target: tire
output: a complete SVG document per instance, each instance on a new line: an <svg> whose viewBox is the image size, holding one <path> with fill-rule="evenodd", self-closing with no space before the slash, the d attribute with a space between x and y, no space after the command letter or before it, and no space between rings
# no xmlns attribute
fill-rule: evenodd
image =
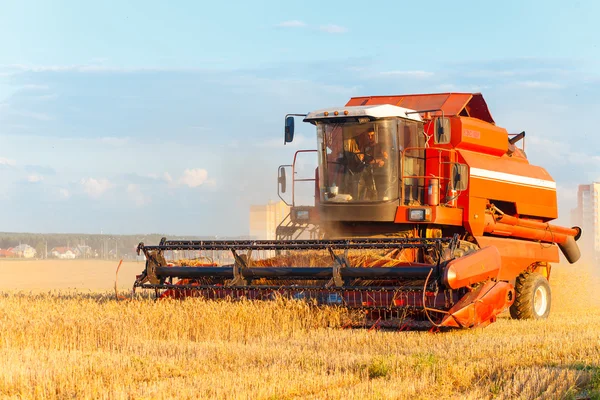
<svg viewBox="0 0 600 400"><path fill-rule="evenodd" d="M525 272L517 277L515 288L516 296L514 303L510 308L510 314L513 319L531 319L538 320L547 318L549 314L551 305L551 290L547 279L539 273L533 273Z"/></svg>

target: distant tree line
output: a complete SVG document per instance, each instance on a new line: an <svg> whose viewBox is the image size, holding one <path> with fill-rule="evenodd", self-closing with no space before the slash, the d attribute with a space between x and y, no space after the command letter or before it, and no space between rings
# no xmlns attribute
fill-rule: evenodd
<svg viewBox="0 0 600 400"><path fill-rule="evenodd" d="M135 256L135 250L140 242L150 245L158 244L162 236L171 239L208 240L214 240L215 236L176 236L161 234L114 235L102 234L59 234L21 233L0 232L0 249L6 249L15 247L21 244L26 244L35 248L38 258L42 258L49 254L53 248L64 247L89 246L92 250L93 254L97 254L99 258L112 258L126 256Z"/></svg>

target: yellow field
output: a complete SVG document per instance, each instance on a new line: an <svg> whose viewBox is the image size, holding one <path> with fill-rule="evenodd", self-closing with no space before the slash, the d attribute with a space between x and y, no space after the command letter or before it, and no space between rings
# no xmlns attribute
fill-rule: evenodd
<svg viewBox="0 0 600 400"><path fill-rule="evenodd" d="M118 261L84 260L7 260L0 258L0 271L2 278L0 282L0 290L23 290L37 292L59 289L59 290L72 289L83 291L93 291L114 289L115 275ZM136 274L141 273L144 268L144 262L123 262L119 272L118 285L120 289L131 289Z"/></svg>
<svg viewBox="0 0 600 400"><path fill-rule="evenodd" d="M0 394L7 398L237 398L241 399L342 398L600 398L600 284L592 271L581 266L558 266L553 269L553 308L549 321L514 321L504 317L487 328L438 334L423 332L386 332L340 329L345 319L342 310L313 311L301 303L287 302L257 303L215 303L194 299L183 301L154 301L147 299L116 301L113 292L115 263L92 261L84 262L70 261L18 262L0 261L3 294L0 301ZM119 287L129 288L143 264L123 264L119 279Z"/></svg>

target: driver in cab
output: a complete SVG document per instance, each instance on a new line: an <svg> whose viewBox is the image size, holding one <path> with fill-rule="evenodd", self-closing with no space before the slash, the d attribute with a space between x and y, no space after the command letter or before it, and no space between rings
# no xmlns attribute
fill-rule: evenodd
<svg viewBox="0 0 600 400"><path fill-rule="evenodd" d="M367 138L366 144L364 146L363 156L363 160L367 165L371 165L379 167L383 167L385 165L385 161L389 158L387 152L381 150L381 146L375 140L375 132L373 129L369 129L366 134Z"/></svg>
<svg viewBox="0 0 600 400"><path fill-rule="evenodd" d="M374 165L379 167L383 167L388 157L387 152L381 150L380 145L376 142L374 129L371 128L359 136L358 139L354 138L347 140L344 146L344 150L355 154L357 159L367 165Z"/></svg>
<svg viewBox="0 0 600 400"><path fill-rule="evenodd" d="M373 128L370 128L358 137L358 141L356 138L351 139L345 143L345 151L353 155L348 166L351 174L348 184L352 197L355 201L368 200L376 200L378 196L374 172L374 168L383 168L388 158L388 153L382 150L380 144L376 142L376 135Z"/></svg>

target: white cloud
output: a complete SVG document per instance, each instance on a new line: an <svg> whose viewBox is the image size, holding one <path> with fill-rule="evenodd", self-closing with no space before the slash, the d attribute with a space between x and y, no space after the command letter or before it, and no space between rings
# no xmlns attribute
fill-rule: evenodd
<svg viewBox="0 0 600 400"><path fill-rule="evenodd" d="M168 172L164 172L163 177L163 178L166 182L171 183L173 180L171 176Z"/></svg>
<svg viewBox="0 0 600 400"><path fill-rule="evenodd" d="M560 89L564 87L564 86L554 82L542 81L524 81L515 83L519 86L527 88L548 89Z"/></svg>
<svg viewBox="0 0 600 400"><path fill-rule="evenodd" d="M28 111L24 110L26 111L12 111L11 114L40 121L50 121L54 120L54 117L46 113L39 113Z"/></svg>
<svg viewBox="0 0 600 400"><path fill-rule="evenodd" d="M43 95L33 96L33 99L41 101L53 100L58 98L59 97L58 94L45 94Z"/></svg>
<svg viewBox="0 0 600 400"><path fill-rule="evenodd" d="M155 67L151 66L145 67L126 67L112 66L93 64L61 65L38 65L16 64L10 65L0 65L0 70L8 70L7 75L13 75L22 72L58 72L101 73L124 73L147 72L192 72L207 71L207 69L194 67ZM212 59L211 62L220 62L225 61L222 59Z"/></svg>
<svg viewBox="0 0 600 400"><path fill-rule="evenodd" d="M15 166L17 161L3 157L0 157L0 165L13 166Z"/></svg>
<svg viewBox="0 0 600 400"><path fill-rule="evenodd" d="M32 128L28 125L22 124L7 124L6 127L9 128L17 130L29 130Z"/></svg>
<svg viewBox="0 0 600 400"><path fill-rule="evenodd" d="M189 128L190 130L199 131L208 132L212 131L212 128L207 126L199 125L190 125Z"/></svg>
<svg viewBox="0 0 600 400"><path fill-rule="evenodd" d="M140 189L139 185L135 184L128 184L127 189L127 193L129 198L134 202L136 206L141 207L151 202L150 198L144 195Z"/></svg>
<svg viewBox="0 0 600 400"><path fill-rule="evenodd" d="M389 76L396 76L416 78L422 79L432 77L435 73L421 70L395 70L393 71L388 71L380 72L380 75Z"/></svg>
<svg viewBox="0 0 600 400"><path fill-rule="evenodd" d="M98 140L102 143L113 146L123 146L128 144L129 142L129 138L127 137L103 137Z"/></svg>
<svg viewBox="0 0 600 400"><path fill-rule="evenodd" d="M275 138L271 138L261 141L254 142L254 146L264 148L271 148L280 149L283 145L283 137L279 137ZM295 148L306 147L314 144L305 136L301 134L296 134L292 143L286 144L291 148Z"/></svg>
<svg viewBox="0 0 600 400"><path fill-rule="evenodd" d="M83 190L91 197L96 198L101 196L105 192L113 186L108 180L104 179L86 178L81 179L80 183L83 187Z"/></svg>
<svg viewBox="0 0 600 400"><path fill-rule="evenodd" d="M5 68L18 71L35 72L54 72L71 70L75 66L60 66L54 65L38 66L23 64L12 64L10 65L4 65L1 67Z"/></svg>
<svg viewBox="0 0 600 400"><path fill-rule="evenodd" d="M183 174L183 176L179 179L179 183L193 188L200 186L206 183L213 183L208 181L208 174L207 170L198 168L199 169L186 169Z"/></svg>
<svg viewBox="0 0 600 400"><path fill-rule="evenodd" d="M66 199L70 197L70 193L68 189L62 188L61 189L60 187L59 192L60 197Z"/></svg>
<svg viewBox="0 0 600 400"><path fill-rule="evenodd" d="M536 146L538 154L543 154L545 159L552 160L552 163L561 165L582 166L586 166L588 171L596 170L595 167L600 165L600 156L588 154L580 151L573 151L568 143L539 137L537 136L530 137L528 142Z"/></svg>
<svg viewBox="0 0 600 400"><path fill-rule="evenodd" d="M299 28L306 27L306 25L304 22L296 20L288 20L290 21L285 21L280 23L276 25L277 27L290 28Z"/></svg>
<svg viewBox="0 0 600 400"><path fill-rule="evenodd" d="M327 93L347 96L354 94L358 90L358 86L349 87L338 85L331 85L319 83L310 80L302 79L276 79L256 77L249 77L242 79L233 77L225 83L241 93L244 93L251 88L255 88L266 93L288 98L290 93L294 93L298 95L306 93L313 93L316 89L320 94Z"/></svg>
<svg viewBox="0 0 600 400"><path fill-rule="evenodd" d="M94 57L96 58L92 58L90 61L91 64L105 64L108 60L109 62L109 58L105 57Z"/></svg>
<svg viewBox="0 0 600 400"><path fill-rule="evenodd" d="M436 86L437 90L447 92L464 92L475 93L480 92L491 87L487 85L457 85L450 83L444 83Z"/></svg>
<svg viewBox="0 0 600 400"><path fill-rule="evenodd" d="M27 181L31 183L36 183L40 182L44 180L44 177L40 175L34 174L33 175L29 175L27 178Z"/></svg>
<svg viewBox="0 0 600 400"><path fill-rule="evenodd" d="M472 69L467 63L462 67L468 71L465 76L468 76L472 78L500 78L523 77L545 75L550 74L556 76L562 76L564 77L569 75L573 72L570 68L558 67L531 66L531 67L507 69L494 68L491 64L488 69ZM538 60L538 64L543 64L544 60ZM510 59L505 61L506 62L511 63Z"/></svg>
<svg viewBox="0 0 600 400"><path fill-rule="evenodd" d="M323 32L329 33L336 34L346 33L348 30L347 28L337 25L331 24L327 24L329 25L323 25L319 27L319 30Z"/></svg>
<svg viewBox="0 0 600 400"><path fill-rule="evenodd" d="M437 89L441 91L446 91L451 92L449 91L454 91L458 90L457 86L454 84L449 83L445 83L437 86Z"/></svg>
<svg viewBox="0 0 600 400"><path fill-rule="evenodd" d="M144 176L150 178L154 180L158 180L160 179L160 175L153 173L148 173L142 176Z"/></svg>
<svg viewBox="0 0 600 400"><path fill-rule="evenodd" d="M344 68L348 71L355 72L368 72L369 68L367 66L361 65L358 65L354 66L349 66Z"/></svg>
<svg viewBox="0 0 600 400"><path fill-rule="evenodd" d="M22 86L18 89L24 90L31 91L44 91L49 89L50 88L46 85L28 84Z"/></svg>

